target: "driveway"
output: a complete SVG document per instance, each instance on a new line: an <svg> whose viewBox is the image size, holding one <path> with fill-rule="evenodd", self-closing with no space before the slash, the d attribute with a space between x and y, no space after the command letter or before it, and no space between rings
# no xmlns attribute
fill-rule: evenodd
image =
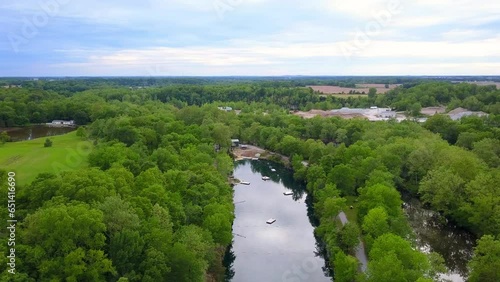
<svg viewBox="0 0 500 282"><path fill-rule="evenodd" d="M367 266L368 261L364 245L360 238L358 247L356 249L355 255L358 260L360 263L360 269L362 272L366 272ZM343 211L341 211L338 216L343 226L344 225L348 222L346 215Z"/></svg>

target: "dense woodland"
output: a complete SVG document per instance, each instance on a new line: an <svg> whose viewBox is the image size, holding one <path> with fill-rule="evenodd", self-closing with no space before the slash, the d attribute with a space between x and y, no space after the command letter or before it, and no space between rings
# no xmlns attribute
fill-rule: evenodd
<svg viewBox="0 0 500 282"><path fill-rule="evenodd" d="M0 89L0 126L20 126L60 119L73 119L84 127L82 137L94 142L95 148L88 157L89 168L82 171L40 174L32 184L20 188L17 200L20 220L17 275L13 277L3 272L1 281L220 281L225 278L221 260L227 246L231 243L233 214L232 190L227 180L233 169L233 162L229 154L232 137L290 157L295 179L305 182L314 200L314 212L320 223L315 232L325 244L336 281L437 281L443 269L443 259L436 253L424 254L415 250L411 243L412 233L401 207L401 191L411 193L450 220L479 236L476 251L470 265L470 281L500 281L500 113L500 91L494 87L442 82L410 82L383 95L343 99L319 96L310 89L271 81L200 83L179 83L139 89L97 81L90 84L78 81L33 82L22 88ZM290 114L290 109L329 109L343 107L366 107L371 105L386 106L405 111L421 107L443 105L451 109L459 106L489 113L487 117L467 117L455 122L444 115L435 115L422 125L411 121L371 122L359 119L321 118L304 119ZM358 221L340 227L334 218L346 205L346 196L356 196L359 203ZM359 274L353 252L360 234L368 247L369 265L366 274ZM231 106L241 113L220 111L217 106ZM1 209L2 218L7 218L7 209ZM4 170L0 182L6 183ZM1 265L7 265L4 254ZM75 88L65 88L72 82ZM6 243L0 247L6 253Z"/></svg>

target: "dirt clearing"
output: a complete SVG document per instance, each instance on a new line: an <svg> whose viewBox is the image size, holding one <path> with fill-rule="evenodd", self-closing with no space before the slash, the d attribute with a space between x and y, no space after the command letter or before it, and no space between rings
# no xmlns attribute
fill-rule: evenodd
<svg viewBox="0 0 500 282"><path fill-rule="evenodd" d="M325 94L349 94L349 92L356 92L353 94L359 93L363 93L368 94L370 88L376 88L378 94L384 94L388 91L397 87L402 84L392 84L388 86L390 87L386 89L385 84L356 84L355 88L348 87L332 86L306 86L311 88L315 91Z"/></svg>

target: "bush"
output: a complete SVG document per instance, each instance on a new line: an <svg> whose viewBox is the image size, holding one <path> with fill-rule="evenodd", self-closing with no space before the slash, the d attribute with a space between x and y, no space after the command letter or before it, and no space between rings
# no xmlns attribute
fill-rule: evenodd
<svg viewBox="0 0 500 282"><path fill-rule="evenodd" d="M4 131L0 133L0 144L3 144L11 140L10 139L10 138L6 131Z"/></svg>
<svg viewBox="0 0 500 282"><path fill-rule="evenodd" d="M85 138L87 137L87 133L85 129L82 127L78 127L77 132L76 130L76 135L81 138Z"/></svg>
<svg viewBox="0 0 500 282"><path fill-rule="evenodd" d="M48 138L45 140L44 147L52 147L52 143L53 144L51 140Z"/></svg>

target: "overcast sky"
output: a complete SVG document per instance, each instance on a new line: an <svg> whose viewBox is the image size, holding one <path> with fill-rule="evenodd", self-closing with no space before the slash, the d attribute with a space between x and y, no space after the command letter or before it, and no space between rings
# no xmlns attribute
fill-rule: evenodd
<svg viewBox="0 0 500 282"><path fill-rule="evenodd" d="M104 76L219 75L500 75L500 1L486 0L302 0L1 0L0 5L0 76Z"/></svg>

